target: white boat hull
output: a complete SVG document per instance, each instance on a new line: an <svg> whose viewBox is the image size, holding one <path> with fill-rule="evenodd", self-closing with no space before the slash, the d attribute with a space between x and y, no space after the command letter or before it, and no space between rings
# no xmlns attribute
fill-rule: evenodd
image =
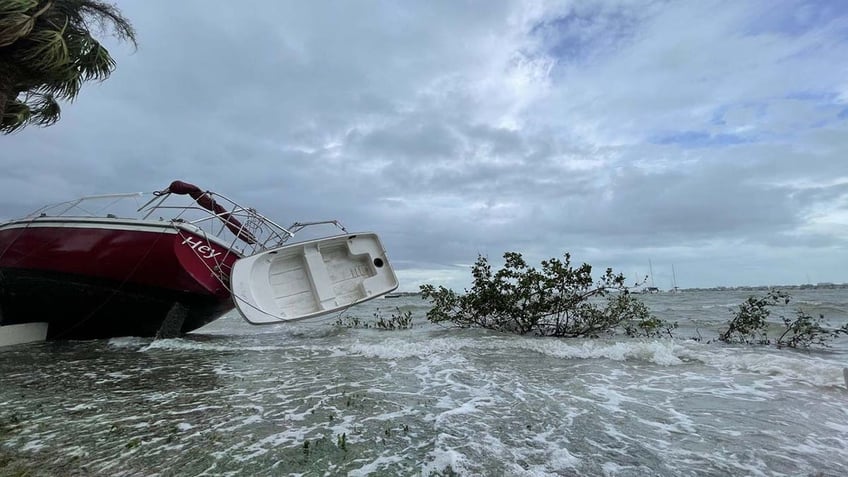
<svg viewBox="0 0 848 477"><path fill-rule="evenodd" d="M372 233L358 233L324 238L287 245L235 261L231 275L231 286L234 303L247 322L254 324L266 324L307 319L334 312L389 293L398 287L398 280L390 265L378 236Z"/></svg>
<svg viewBox="0 0 848 477"><path fill-rule="evenodd" d="M45 341L47 337L48 323L44 322L35 322L12 325L0 326L0 347L9 346L20 344L35 342Z"/></svg>

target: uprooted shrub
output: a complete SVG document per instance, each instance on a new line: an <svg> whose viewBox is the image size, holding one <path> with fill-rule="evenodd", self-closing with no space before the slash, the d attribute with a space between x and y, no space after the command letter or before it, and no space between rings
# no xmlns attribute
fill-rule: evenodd
<svg viewBox="0 0 848 477"><path fill-rule="evenodd" d="M795 310L795 318L779 315L780 323L768 322L773 308L788 305L792 297L785 292L778 290L769 290L765 296L749 296L738 308L733 317L728 323L728 328L719 334L719 340L727 343L758 344L764 345L773 344L779 347L801 348L806 349L812 346L827 347L830 340L841 335L848 335L848 323L838 328L829 327L822 314L815 318L801 309ZM769 336L769 328L776 329L780 334L775 340Z"/></svg>
<svg viewBox="0 0 848 477"><path fill-rule="evenodd" d="M596 337L624 328L627 334L633 336L655 336L671 330L674 326L652 317L644 304L628 291L623 274L615 274L609 267L597 281L593 278L591 264L572 267L570 254L566 253L563 260L553 258L541 262L541 269L529 267L520 253L508 252L504 254L505 266L494 273L487 257L480 255L472 268L473 286L462 295L442 286L424 285L420 287L423 298L431 301L432 307L427 313L427 320L436 323L449 322L461 327L480 327L504 332L562 337Z"/></svg>

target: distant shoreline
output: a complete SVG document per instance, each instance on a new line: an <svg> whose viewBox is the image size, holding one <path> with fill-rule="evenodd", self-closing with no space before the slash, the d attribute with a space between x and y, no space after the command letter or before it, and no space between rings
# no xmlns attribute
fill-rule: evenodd
<svg viewBox="0 0 848 477"><path fill-rule="evenodd" d="M819 283L815 284L787 285L768 285L746 286L722 286L702 288L695 287L691 288L678 288L675 292L698 291L767 291L772 289L787 290L816 290L839 289L848 289L848 283ZM385 296L387 298L394 298L420 296L421 292L394 292ZM642 289L636 288L631 288L630 290L637 293L642 291ZM670 293L670 291L661 289L656 293Z"/></svg>
<svg viewBox="0 0 848 477"><path fill-rule="evenodd" d="M815 284L787 285L770 285L748 286L721 286L705 288L680 288L679 291L761 291L774 289L787 290L827 289L848 289L848 283L819 283Z"/></svg>

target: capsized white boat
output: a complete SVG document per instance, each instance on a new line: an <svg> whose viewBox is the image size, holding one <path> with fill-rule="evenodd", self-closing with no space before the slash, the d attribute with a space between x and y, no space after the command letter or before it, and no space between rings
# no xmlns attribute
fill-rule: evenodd
<svg viewBox="0 0 848 477"><path fill-rule="evenodd" d="M398 286L398 280L387 258L385 249L375 233L355 233L322 238L283 246L235 261L231 274L231 289L235 304L245 319L252 324L264 324L307 319L338 311L394 291Z"/></svg>

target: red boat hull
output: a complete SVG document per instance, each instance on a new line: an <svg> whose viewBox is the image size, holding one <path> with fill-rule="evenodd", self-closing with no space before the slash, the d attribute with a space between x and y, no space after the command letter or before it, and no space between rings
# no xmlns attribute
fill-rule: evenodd
<svg viewBox="0 0 848 477"><path fill-rule="evenodd" d="M0 325L40 322L48 322L48 339L89 339L122 336L161 336L168 319L180 334L192 331L220 317L234 307L226 285L232 265L240 256L222 244L209 241L189 227L163 222L108 219L40 218L6 224L0 228Z"/></svg>

